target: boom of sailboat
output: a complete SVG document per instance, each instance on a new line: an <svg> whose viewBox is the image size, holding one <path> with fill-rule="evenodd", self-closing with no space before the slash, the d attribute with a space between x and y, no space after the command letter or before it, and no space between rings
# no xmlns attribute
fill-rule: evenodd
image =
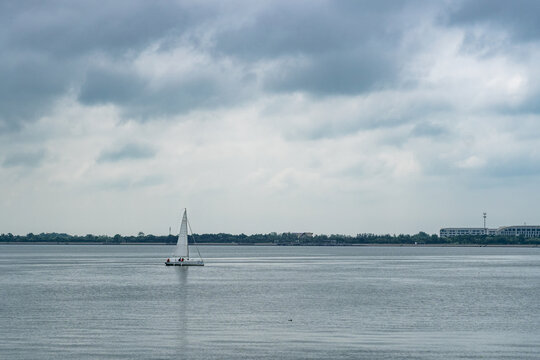
<svg viewBox="0 0 540 360"><path fill-rule="evenodd" d="M204 262L199 252L199 258L190 258L189 254L188 235L188 230L187 209L184 209L180 230L176 247L173 253L172 257L168 258L165 262L165 266L204 266Z"/></svg>

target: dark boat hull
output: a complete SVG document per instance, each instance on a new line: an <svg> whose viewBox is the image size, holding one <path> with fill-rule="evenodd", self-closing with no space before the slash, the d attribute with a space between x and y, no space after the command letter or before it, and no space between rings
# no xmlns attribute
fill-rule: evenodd
<svg viewBox="0 0 540 360"><path fill-rule="evenodd" d="M168 266L204 266L204 262L201 260L186 260L182 261L173 261L165 262L165 265Z"/></svg>

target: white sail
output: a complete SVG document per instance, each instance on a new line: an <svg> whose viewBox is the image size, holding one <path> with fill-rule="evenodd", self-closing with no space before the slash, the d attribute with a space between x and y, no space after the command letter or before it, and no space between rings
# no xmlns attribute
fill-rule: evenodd
<svg viewBox="0 0 540 360"><path fill-rule="evenodd" d="M187 212L185 209L182 220L176 248L175 247L174 256L177 257L181 257L189 259L188 235Z"/></svg>
<svg viewBox="0 0 540 360"><path fill-rule="evenodd" d="M182 219L180 230L176 247L173 254L173 258L168 258L165 263L166 266L204 266L204 262L199 252L199 258L191 259L189 258L188 235L188 231L187 210L185 210Z"/></svg>

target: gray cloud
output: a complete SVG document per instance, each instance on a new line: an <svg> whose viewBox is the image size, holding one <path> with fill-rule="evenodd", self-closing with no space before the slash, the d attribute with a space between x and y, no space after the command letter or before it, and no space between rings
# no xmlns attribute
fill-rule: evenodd
<svg viewBox="0 0 540 360"><path fill-rule="evenodd" d="M537 16L540 12L540 2L533 0L517 0L513 1L499 0L469 0L464 1L451 12L448 18L449 23L455 25L477 25L482 24L492 28L505 29L514 41L538 41L540 38L540 23Z"/></svg>
<svg viewBox="0 0 540 360"><path fill-rule="evenodd" d="M151 147L145 145L133 143L129 143L120 147L116 149L104 151L100 155L97 159L98 163L112 162L116 162L124 160L132 160L152 158L156 155L156 151Z"/></svg>
<svg viewBox="0 0 540 360"><path fill-rule="evenodd" d="M422 162L425 174L432 176L437 175L447 178L455 178L455 182L464 181L470 183L495 182L503 185L507 181L512 182L516 179L525 178L531 178L540 176L540 159L538 154L532 153L520 153L496 157L491 154L486 154L486 162L478 166L466 167L459 166L454 159L442 158L435 153L431 154L425 153Z"/></svg>
<svg viewBox="0 0 540 360"><path fill-rule="evenodd" d="M79 95L77 100L85 105L110 104L118 106L125 117L141 119L186 113L191 110L233 105L270 92L289 93L298 91L317 96L354 95L412 85L403 78L404 69L413 58L419 46L403 44L404 38L418 23L427 22L437 14L449 14L439 26L473 27L478 24L504 29L517 41L536 41L540 33L536 18L540 5L537 1L465 1L448 5L422 1L343 1L257 2L241 1L224 4L214 2L118 1L97 6L94 2L73 2L60 0L46 3L5 1L0 4L0 131L19 129L20 124L46 115L57 99L71 92ZM153 44L157 55L167 54L178 48L184 48L195 57L204 56L208 63L195 65L191 71L161 82L141 74L133 65L139 56ZM466 42L486 51L506 51L508 44L494 44L489 34L476 35L469 31Z"/></svg>
<svg viewBox="0 0 540 360"><path fill-rule="evenodd" d="M21 121L43 115L51 106L55 98L66 91L70 70L69 66L63 67L45 56L29 54L23 55L4 53L0 58L0 131L19 129Z"/></svg>
<svg viewBox="0 0 540 360"><path fill-rule="evenodd" d="M270 72L265 80L265 87L270 90L284 92L304 91L317 95L331 95L356 94L383 88L396 80L397 72L397 64L391 60L390 54L378 52L371 52L369 47L359 52L342 53L338 54L323 55L311 58L305 63L285 65L274 72Z"/></svg>
<svg viewBox="0 0 540 360"><path fill-rule="evenodd" d="M99 7L93 1L71 1L59 0L45 3L39 1L23 2L2 2L1 10L5 33L5 41L10 48L26 51L30 49L37 52L53 55L60 59L79 56L85 53L101 52L122 55L127 51L139 50L144 48L155 40L170 36L175 37L181 36L188 28L195 26L214 13L213 7L197 2L185 1L181 2L159 1L148 2L141 0L123 0L99 4Z"/></svg>
<svg viewBox="0 0 540 360"><path fill-rule="evenodd" d="M159 176L148 176L138 179L126 178L122 178L114 180L105 181L97 183L92 187L98 190L105 191L128 191L135 188L142 188L156 186L161 184L165 181L163 177Z"/></svg>
<svg viewBox="0 0 540 360"><path fill-rule="evenodd" d="M221 31L216 37L215 50L226 55L232 55L251 60L302 54L315 55L340 52L371 45L370 40L375 44L397 44L404 26L405 16L404 9L414 1L396 3L392 1L342 1L338 2L320 1L302 1L290 2L282 1L280 2L271 2L254 13L249 12L250 18Z"/></svg>
<svg viewBox="0 0 540 360"><path fill-rule="evenodd" d="M216 70L208 69L208 73L202 70L190 73L178 79L170 79L166 82L155 85L150 83L148 79L143 78L132 69L118 70L99 68L88 72L85 80L81 87L78 99L84 105L113 104L119 106L125 116L140 120L145 120L155 117L179 114L201 108L213 108L231 103L238 100L241 96L245 96L244 90L235 88L234 83L228 88L229 82L226 74L222 77L214 77L211 72Z"/></svg>
<svg viewBox="0 0 540 360"><path fill-rule="evenodd" d="M0 75L4 80L0 86L0 130L16 129L21 122L30 121L45 115L57 99L74 90L80 102L87 105L107 103L117 105L126 116L145 119L149 117L182 113L190 110L228 105L251 99L256 93L301 91L318 95L355 94L394 85L399 81L400 67L408 55L399 49L403 34L411 25L410 16L415 2L370 1L270 2L255 3L242 1L225 4L212 2L122 1L97 5L93 2L59 1L49 2L1 2L0 7L0 65ZM131 65L151 45L157 45L157 54L184 47L209 58L209 63L199 71L166 83L156 84L135 71ZM275 62L276 67L260 72L260 63ZM230 60L230 68L220 68L219 61ZM230 75L231 68L238 73L236 77ZM96 68L95 62L104 63Z"/></svg>
<svg viewBox="0 0 540 360"><path fill-rule="evenodd" d="M137 101L142 89L147 86L147 82L133 74L122 70L102 69L93 69L87 72L85 81L82 86L79 95L79 100L84 104L90 105L106 103L115 103L125 105Z"/></svg>
<svg viewBox="0 0 540 360"><path fill-rule="evenodd" d="M502 178L523 177L537 176L540 175L540 160L537 156L526 155L528 156L500 159L494 160L487 165L484 173L490 177Z"/></svg>
<svg viewBox="0 0 540 360"><path fill-rule="evenodd" d="M438 124L427 122L422 122L415 125L411 132L411 135L417 137L438 137L449 133L448 129Z"/></svg>
<svg viewBox="0 0 540 360"><path fill-rule="evenodd" d="M494 109L501 113L511 115L536 114L540 114L540 102L537 100L540 99L540 91L536 90L531 92L520 101L515 104L505 104L498 106Z"/></svg>
<svg viewBox="0 0 540 360"><path fill-rule="evenodd" d="M218 54L236 57L248 62L275 60L284 59L283 63L274 71L270 71L264 79L265 87L270 90L279 91L304 91L316 94L340 94L361 93L371 89L391 84L399 74L399 64L403 62L406 55L400 49L400 42L404 31L406 19L404 9L408 3L344 1L340 2L321 2L314 5L313 2L283 2L276 6L259 12L241 26L232 27L217 34L215 49Z"/></svg>
<svg viewBox="0 0 540 360"><path fill-rule="evenodd" d="M0 132L18 129L22 123L34 120L46 114L56 100L79 86L93 58L97 57L131 59L152 43L169 38L181 38L187 30L195 28L214 13L213 7L202 3L158 1L150 3L145 1L118 1L96 5L90 1L75 2L59 0L45 3L37 1L26 2L4 1L0 4L0 79ZM95 93L88 96L109 97L109 102L115 102L124 95L125 87L118 86L100 95Z"/></svg>
<svg viewBox="0 0 540 360"><path fill-rule="evenodd" d="M22 152L14 153L7 155L2 163L3 167L29 167L34 168L39 166L44 161L45 157L45 151L34 151L30 152Z"/></svg>
<svg viewBox="0 0 540 360"><path fill-rule="evenodd" d="M330 99L329 105L317 107L319 111L308 110L302 117L310 118L310 121L302 121L297 124L293 123L288 125L284 131L288 140L314 140L338 138L364 131L391 129L406 125L413 127L409 135L417 137L436 137L445 135L448 131L443 125L437 125L445 121L435 119L443 118L456 110L448 100L435 98L432 94L400 92L389 91L391 92L372 92L367 96L361 95L354 98L357 103L353 110L349 109L344 111L340 107L340 102L332 102L335 98ZM326 104L320 99L314 96L311 100L322 104ZM395 138L391 137L394 144L398 142ZM401 143L407 139L402 138L399 143ZM342 100L348 97L341 97ZM279 115L279 110L275 110ZM272 109L268 112L272 114Z"/></svg>

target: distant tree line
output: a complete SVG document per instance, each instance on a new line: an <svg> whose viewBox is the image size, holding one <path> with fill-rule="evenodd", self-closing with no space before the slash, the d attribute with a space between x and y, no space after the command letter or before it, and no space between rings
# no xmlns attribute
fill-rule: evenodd
<svg viewBox="0 0 540 360"><path fill-rule="evenodd" d="M177 242L177 237L172 235L166 236L145 235L141 233L136 236L124 236L117 234L113 236L103 235L96 235L88 234L83 236L75 235L71 235L63 233L44 233L36 234L30 233L26 235L14 235L10 233L0 235L0 242L37 243L76 243L115 244L138 243L157 243L155 244L169 243L173 244Z"/></svg>
<svg viewBox="0 0 540 360"><path fill-rule="evenodd" d="M540 238L529 238L518 236L502 236L468 235L444 238L434 234L430 235L424 232L412 235L407 234L393 235L358 234L354 236L333 234L329 235L312 235L308 233L288 233L278 234L274 233L249 235L241 234L236 235L223 233L213 234L194 234L189 236L189 243L212 244L230 244L247 245L262 244L286 246L336 246L359 245L412 245L416 244L421 245L523 245L536 246L540 245ZM65 243L84 244L132 244L136 243L159 244L175 244L178 236L170 235L146 235L141 232L136 236L124 236L117 234L113 236L88 234L83 236L73 235L62 233L48 233L20 235L14 235L10 233L0 235L0 243L54 243L61 244Z"/></svg>

